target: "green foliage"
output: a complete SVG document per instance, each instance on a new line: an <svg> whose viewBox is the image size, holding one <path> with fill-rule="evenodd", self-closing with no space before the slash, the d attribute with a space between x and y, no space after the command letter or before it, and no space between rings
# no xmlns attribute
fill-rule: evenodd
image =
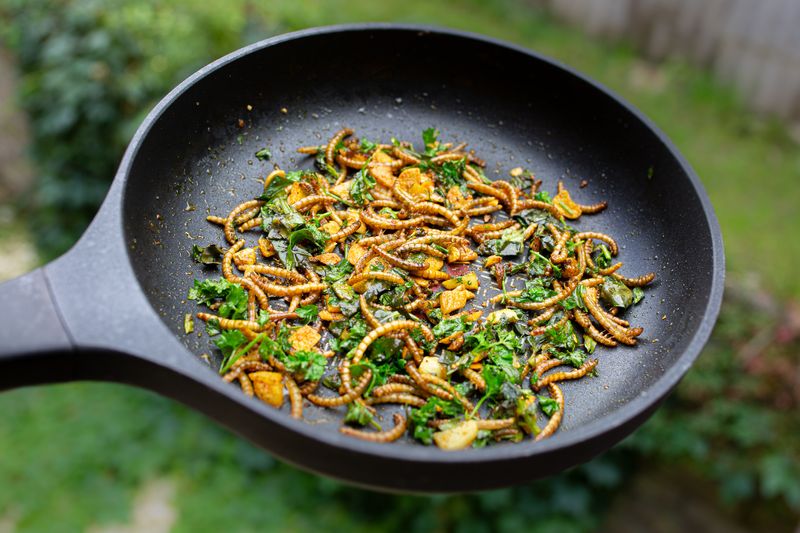
<svg viewBox="0 0 800 533"><path fill-rule="evenodd" d="M30 118L32 138L30 153L37 172L35 193L31 200L31 225L47 230L33 232L44 258L53 257L67 249L83 231L103 198L128 141L148 110L178 82L200 66L238 46L245 21L243 9L230 9L227 2L193 0L176 4L146 0L141 2L91 0L53 3L45 0L1 0L0 5L0 37L15 52L21 74L20 103Z"/></svg>

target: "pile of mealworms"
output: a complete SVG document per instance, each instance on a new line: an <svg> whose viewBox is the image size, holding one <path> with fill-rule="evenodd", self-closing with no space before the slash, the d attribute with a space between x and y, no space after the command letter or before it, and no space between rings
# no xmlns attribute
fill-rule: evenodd
<svg viewBox="0 0 800 533"><path fill-rule="evenodd" d="M207 216L207 220L222 227L227 245L221 251L221 280L246 294L247 308L219 313L226 303L224 295L206 302L211 312L196 313L212 335L236 333L241 344L227 348L223 380L239 383L244 392L279 408L288 396L291 417L303 418L304 403L340 411L344 418L342 433L374 442L391 442L407 434L424 443L454 449L504 440L541 439L553 435L564 417L565 401L560 383L595 374L598 360L591 357L596 347L634 346L644 330L623 319L624 311L642 298L642 287L654 280L654 274L631 278L620 275L619 246L611 235L572 228L573 220L605 210L606 202L584 205L575 202L560 181L552 198L533 174L520 168L490 180L484 172L486 163L464 145L439 142L436 130L425 130L422 146L392 139L390 144L372 143L346 128L336 132L325 145L300 147L298 152L314 159L314 169L287 172L277 167L264 179L264 193L233 208L226 216ZM460 441L437 437L460 430ZM392 427L384 431L379 422L391 415Z"/></svg>

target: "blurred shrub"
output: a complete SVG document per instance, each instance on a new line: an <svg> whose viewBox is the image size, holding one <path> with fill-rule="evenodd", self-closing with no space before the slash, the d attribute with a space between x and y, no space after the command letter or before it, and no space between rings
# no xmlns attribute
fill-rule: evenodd
<svg viewBox="0 0 800 533"><path fill-rule="evenodd" d="M665 405L628 443L645 456L659 459L668 464L680 462L715 482L724 500L733 503L749 500L762 499L784 504L796 512L800 510L800 375L798 367L800 348L800 310L795 302L780 306L767 295L753 288L747 288L739 281L728 285L720 319L708 346L694 367Z"/></svg>
<svg viewBox="0 0 800 533"><path fill-rule="evenodd" d="M176 83L204 64L238 47L242 33L254 23L248 22L243 2L232 0L189 0L176 4L147 0L132 2L120 0L53 1L41 0L0 0L0 37L16 53L21 73L21 105L29 115L32 127L31 156L36 165L38 180L29 202L31 223L41 230L34 233L45 259L61 253L73 243L91 219L105 193L128 141L148 110Z"/></svg>

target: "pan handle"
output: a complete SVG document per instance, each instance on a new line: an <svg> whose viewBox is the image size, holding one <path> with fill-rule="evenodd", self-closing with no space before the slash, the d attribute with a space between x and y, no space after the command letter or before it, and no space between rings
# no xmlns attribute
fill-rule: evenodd
<svg viewBox="0 0 800 533"><path fill-rule="evenodd" d="M44 269L39 268L23 276L0 284L0 390L38 383L64 381L72 378L75 359L73 344L63 325L51 293Z"/></svg>

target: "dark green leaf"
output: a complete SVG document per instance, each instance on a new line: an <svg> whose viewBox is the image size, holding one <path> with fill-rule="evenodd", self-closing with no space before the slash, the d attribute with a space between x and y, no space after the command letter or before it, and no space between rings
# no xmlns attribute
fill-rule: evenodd
<svg viewBox="0 0 800 533"><path fill-rule="evenodd" d="M216 244L211 244L203 248L197 245L192 245L191 256L194 261L206 265L221 264L224 253Z"/></svg>
<svg viewBox="0 0 800 533"><path fill-rule="evenodd" d="M622 282L611 277L606 277L600 289L600 294L602 299L606 304L615 307L626 308L633 304L633 292Z"/></svg>
<svg viewBox="0 0 800 533"><path fill-rule="evenodd" d="M538 402L541 409L546 415L550 417L554 415L559 409L558 402L550 397L544 396L538 396Z"/></svg>
<svg viewBox="0 0 800 533"><path fill-rule="evenodd" d="M307 305L298 307L296 311L300 319L306 324L313 322L317 317L319 313L319 307L315 304L311 304Z"/></svg>
<svg viewBox="0 0 800 533"><path fill-rule="evenodd" d="M320 380L325 371L327 360L323 355L317 352L309 351L299 351L287 354L280 359L284 364L289 372L300 374L305 380L314 381Z"/></svg>
<svg viewBox="0 0 800 533"><path fill-rule="evenodd" d="M263 148L255 153L255 157L262 161L265 161L270 159L271 157L271 153L269 149L265 148Z"/></svg>

